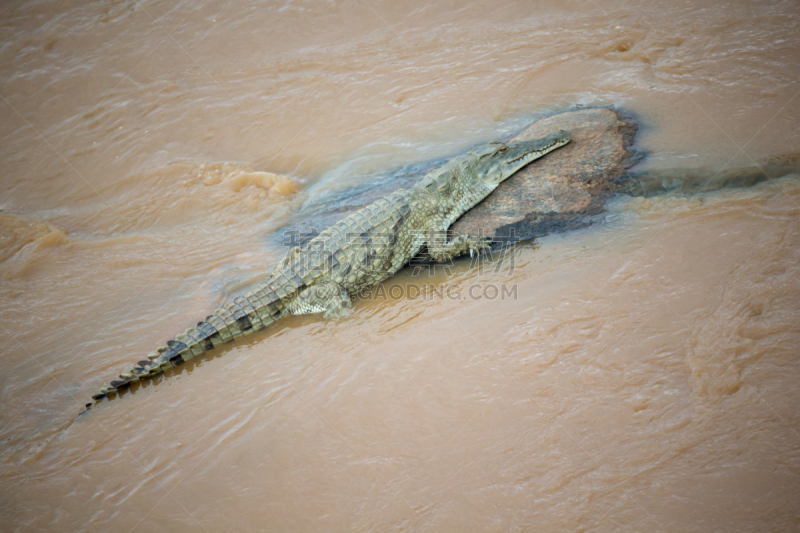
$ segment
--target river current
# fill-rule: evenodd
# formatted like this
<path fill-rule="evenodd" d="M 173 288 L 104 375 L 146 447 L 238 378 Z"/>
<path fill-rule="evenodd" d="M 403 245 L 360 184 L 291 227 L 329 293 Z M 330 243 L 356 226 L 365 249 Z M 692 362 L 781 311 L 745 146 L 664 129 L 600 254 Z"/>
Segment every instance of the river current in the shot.
<path fill-rule="evenodd" d="M 308 205 L 334 205 L 343 194 L 403 166 L 454 156 L 479 143 L 507 137 L 548 113 L 587 106 L 614 106 L 640 122 L 636 148 L 646 155 L 637 170 L 728 169 L 800 152 L 800 9 L 796 1 L 485 1 L 46 1 L 6 1 L 0 8 L 0 318 L 0 528 L 4 531 L 691 531 L 790 531 L 800 526 L 800 185 L 797 174 L 777 176 L 748 188 L 613 199 L 593 226 L 520 244 L 480 268 L 466 260 L 432 276 L 404 270 L 355 306 L 349 318 L 294 317 L 193 361 L 76 418 L 86 401 L 115 375 L 267 274 L 287 250 L 274 234 Z"/>

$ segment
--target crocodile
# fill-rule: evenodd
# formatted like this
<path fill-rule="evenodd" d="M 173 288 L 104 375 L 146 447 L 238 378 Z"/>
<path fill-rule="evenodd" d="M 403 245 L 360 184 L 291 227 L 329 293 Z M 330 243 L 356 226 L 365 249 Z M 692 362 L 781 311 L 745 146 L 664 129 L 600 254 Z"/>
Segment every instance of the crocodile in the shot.
<path fill-rule="evenodd" d="M 325 318 L 345 317 L 351 310 L 352 296 L 381 282 L 396 273 L 425 248 L 432 261 L 446 261 L 465 253 L 480 253 L 490 248 L 492 237 L 466 234 L 448 238 L 448 229 L 458 218 L 486 197 L 502 182 L 531 162 L 571 141 L 570 131 L 561 130 L 537 139 L 510 143 L 494 142 L 478 147 L 430 172 L 411 187 L 397 190 L 341 220 L 316 236 L 302 248 L 298 246 L 291 248 L 266 280 L 233 300 L 147 356 L 100 390 L 85 407 L 89 409 L 98 402 L 142 380 L 152 377 L 233 339 L 260 330 L 288 314 L 323 313 Z"/>

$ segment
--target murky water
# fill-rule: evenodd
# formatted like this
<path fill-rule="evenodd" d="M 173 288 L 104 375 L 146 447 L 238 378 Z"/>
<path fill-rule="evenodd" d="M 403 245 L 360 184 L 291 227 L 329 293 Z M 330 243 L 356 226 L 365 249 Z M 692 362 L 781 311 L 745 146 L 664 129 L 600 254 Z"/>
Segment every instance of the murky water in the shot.
<path fill-rule="evenodd" d="M 791 175 L 744 189 L 614 200 L 602 225 L 519 246 L 481 271 L 467 261 L 432 277 L 403 271 L 344 321 L 297 316 L 180 368 L 74 421 L 84 402 L 108 379 L 267 272 L 284 251 L 272 234 L 294 213 L 401 166 L 453 155 L 479 142 L 506 136 L 546 113 L 576 105 L 615 105 L 633 112 L 642 123 L 637 146 L 650 152 L 643 169 L 746 167 L 767 156 L 798 152 L 800 9 L 795 2 L 386 2 L 7 2 L 2 8 L 0 63 L 2 194 L 0 198 L 0 299 L 3 371 L 0 377 L 0 516 L 3 531 L 619 531 L 788 531 L 800 525 L 800 360 L 800 180 Z M 411 286 L 428 289 L 427 297 L 407 297 Z"/>

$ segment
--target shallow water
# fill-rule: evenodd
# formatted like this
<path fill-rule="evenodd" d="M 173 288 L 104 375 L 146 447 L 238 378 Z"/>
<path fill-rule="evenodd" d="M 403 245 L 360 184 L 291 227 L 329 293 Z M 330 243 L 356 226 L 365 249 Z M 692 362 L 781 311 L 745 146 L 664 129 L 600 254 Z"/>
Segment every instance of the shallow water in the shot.
<path fill-rule="evenodd" d="M 797 416 L 800 330 L 800 180 L 791 175 L 738 190 L 614 199 L 604 222 L 593 227 L 524 244 L 480 269 L 463 260 L 448 275 L 402 272 L 342 321 L 298 316 L 210 354 L 75 419 L 85 400 L 114 375 L 267 273 L 285 250 L 273 235 L 298 211 L 325 204 L 402 166 L 452 156 L 482 141 L 506 137 L 544 114 L 579 105 L 614 105 L 632 112 L 642 124 L 636 147 L 649 152 L 641 170 L 745 167 L 772 155 L 798 152 L 800 12 L 794 2 L 682 2 L 393 3 L 365 2 L 10 2 L 1 7 L 0 83 L 3 169 L 0 221 L 0 302 L 4 372 L 0 376 L 0 520 L 8 531 L 182 530 L 231 531 L 733 531 L 790 530 L 800 525 L 800 421 Z M 429 296 L 409 298 L 409 287 L 425 287 Z"/>

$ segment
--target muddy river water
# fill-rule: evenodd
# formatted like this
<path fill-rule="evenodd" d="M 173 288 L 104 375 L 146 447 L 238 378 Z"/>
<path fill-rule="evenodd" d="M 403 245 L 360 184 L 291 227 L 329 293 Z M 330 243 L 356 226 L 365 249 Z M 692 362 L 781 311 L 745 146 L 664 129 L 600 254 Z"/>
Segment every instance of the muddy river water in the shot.
<path fill-rule="evenodd" d="M 467 260 L 442 273 L 402 271 L 342 320 L 295 316 L 185 365 L 75 418 L 88 398 L 118 373 L 264 275 L 286 250 L 274 234 L 294 214 L 403 165 L 452 156 L 478 143 L 508 136 L 546 113 L 583 106 L 609 105 L 629 111 L 641 125 L 636 147 L 648 153 L 639 169 L 729 168 L 800 151 L 800 8 L 795 1 L 446 1 L 13 1 L 0 6 L 0 180 L 0 531 L 701 531 L 790 531 L 800 526 L 800 177 L 790 174 L 747 188 L 611 200 L 606 217 L 591 227 L 523 243 L 480 267 Z"/>

